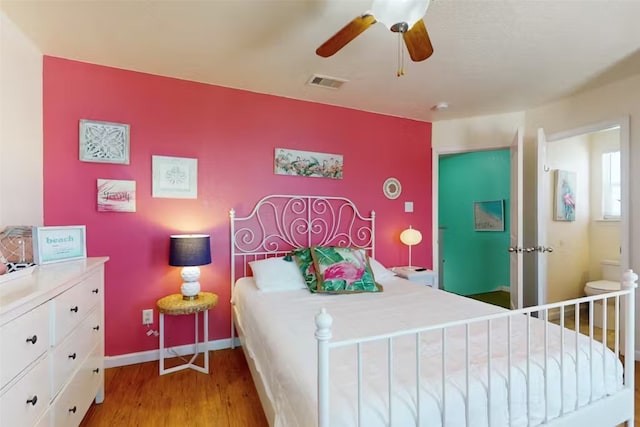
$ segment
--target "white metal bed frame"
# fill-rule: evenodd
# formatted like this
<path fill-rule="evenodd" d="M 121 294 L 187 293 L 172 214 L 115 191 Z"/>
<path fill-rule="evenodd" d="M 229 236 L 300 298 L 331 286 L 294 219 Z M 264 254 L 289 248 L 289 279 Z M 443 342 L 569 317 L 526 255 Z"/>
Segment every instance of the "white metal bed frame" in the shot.
<path fill-rule="evenodd" d="M 362 216 L 352 201 L 341 197 L 275 195 L 262 198 L 247 217 L 236 218 L 234 210 L 230 210 L 231 228 L 231 291 L 239 277 L 248 275 L 248 261 L 284 255 L 294 248 L 321 245 L 349 246 L 365 248 L 375 255 L 375 212 L 369 217 Z M 421 334 L 435 331 L 440 333 L 444 356 L 447 339 L 447 329 L 455 327 L 466 327 L 466 384 L 469 388 L 470 357 L 469 330 L 472 325 L 485 323 L 489 332 L 492 322 L 506 319 L 510 329 L 512 320 L 517 316 L 527 316 L 527 342 L 531 317 L 546 319 L 559 315 L 559 325 L 564 328 L 566 315 L 573 311 L 574 326 L 580 324 L 581 308 L 588 307 L 590 351 L 597 345 L 607 348 L 607 334 L 603 333 L 601 342 L 594 341 L 594 304 L 599 301 L 603 307 L 603 331 L 607 330 L 607 302 L 613 300 L 615 313 L 613 350 L 617 358 L 620 354 L 634 355 L 635 298 L 636 274 L 629 270 L 623 274 L 621 291 L 544 305 L 415 329 L 337 342 L 331 340 L 332 316 L 323 309 L 315 317 L 318 358 L 318 427 L 330 427 L 330 382 L 329 371 L 331 349 L 350 346 L 356 349 L 358 361 L 358 420 L 362 419 L 362 391 L 361 344 L 375 341 L 386 342 L 389 356 L 388 376 L 389 380 L 389 397 L 393 396 L 393 361 L 391 357 L 393 340 L 401 337 L 412 336 L 419 342 Z M 545 419 L 542 425 L 555 427 L 580 425 L 599 426 L 613 426 L 625 422 L 629 426 L 634 426 L 634 357 L 625 357 L 623 387 L 615 393 L 568 412 L 564 411 L 563 393 L 561 393 L 561 416 L 550 419 L 548 412 L 547 348 L 547 321 L 544 328 Z M 250 354 L 243 345 L 244 350 L 261 402 L 270 425 L 274 426 L 275 410 Z M 417 425 L 421 425 L 420 392 L 420 359 L 416 350 L 416 379 Z M 446 358 L 442 357 L 442 396 L 446 396 Z M 235 338 L 237 313 L 232 301 L 232 344 Z M 531 353 L 527 347 L 527 402 L 529 402 L 529 368 L 531 364 Z M 487 406 L 491 406 L 491 375 L 489 375 Z M 468 391 L 465 397 L 466 421 L 469 426 L 468 395 Z M 491 354 L 492 343 L 490 331 L 487 335 L 487 351 Z M 511 361 L 511 335 L 509 331 L 508 348 L 509 368 Z M 394 404 L 389 403 L 387 410 L 391 421 Z M 240 342 L 244 344 L 242 329 L 237 329 Z M 446 411 L 442 411 L 442 426 L 446 425 Z M 561 351 L 564 355 L 564 334 L 561 334 Z M 487 362 L 487 372 L 492 372 L 490 357 Z M 508 409 L 510 426 L 512 409 L 509 401 Z M 510 375 L 507 384 L 509 397 L 511 393 Z M 564 356 L 559 369 L 564 372 Z M 575 331 L 576 344 L 580 334 Z M 576 362 L 576 377 L 579 368 Z M 591 365 L 590 376 L 594 374 Z M 529 422 L 531 415 L 527 410 Z"/>

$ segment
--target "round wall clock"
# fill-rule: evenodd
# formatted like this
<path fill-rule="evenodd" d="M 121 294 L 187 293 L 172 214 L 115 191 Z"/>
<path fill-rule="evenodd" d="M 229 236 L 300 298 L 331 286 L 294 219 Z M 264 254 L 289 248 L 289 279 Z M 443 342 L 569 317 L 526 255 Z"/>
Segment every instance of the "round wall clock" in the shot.
<path fill-rule="evenodd" d="M 400 182 L 395 178 L 391 177 L 386 180 L 383 185 L 383 192 L 386 197 L 390 199 L 395 199 L 399 197 L 401 193 L 402 188 Z"/>

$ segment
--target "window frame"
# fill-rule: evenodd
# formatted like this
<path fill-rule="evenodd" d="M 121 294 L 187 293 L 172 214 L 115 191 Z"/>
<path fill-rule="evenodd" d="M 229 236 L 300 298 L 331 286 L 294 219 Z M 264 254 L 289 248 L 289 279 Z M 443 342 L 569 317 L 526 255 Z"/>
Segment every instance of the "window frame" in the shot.
<path fill-rule="evenodd" d="M 602 168 L 602 195 L 601 214 L 603 220 L 615 221 L 621 219 L 621 194 L 622 190 L 621 186 L 622 182 L 621 175 L 620 150 L 613 150 L 611 151 L 606 151 L 601 154 Z M 617 181 L 611 174 L 616 172 L 611 166 L 616 159 L 611 159 L 615 155 L 617 158 Z M 613 207 L 616 203 L 613 199 L 617 193 L 620 198 L 617 199 L 617 211 Z"/>

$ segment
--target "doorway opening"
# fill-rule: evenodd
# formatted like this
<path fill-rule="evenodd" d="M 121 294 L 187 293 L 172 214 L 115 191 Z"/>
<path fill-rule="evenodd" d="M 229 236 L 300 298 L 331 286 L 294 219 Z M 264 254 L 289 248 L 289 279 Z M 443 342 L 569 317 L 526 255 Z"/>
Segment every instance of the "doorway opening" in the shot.
<path fill-rule="evenodd" d="M 466 296 L 478 295 L 477 299 L 487 298 L 493 303 L 505 306 L 499 301 L 509 300 L 510 282 L 510 255 L 507 249 L 510 244 L 511 186 L 511 153 L 509 147 L 489 150 L 443 154 L 438 157 L 438 260 L 440 289 Z"/>
<path fill-rule="evenodd" d="M 617 264 L 623 272 L 628 266 L 628 145 L 628 118 L 603 123 L 545 137 L 543 129 L 539 131 L 538 152 L 538 248 L 547 248 L 537 253 L 537 303 L 542 304 L 584 296 L 586 283 L 603 279 L 603 267 L 613 263 Z"/>

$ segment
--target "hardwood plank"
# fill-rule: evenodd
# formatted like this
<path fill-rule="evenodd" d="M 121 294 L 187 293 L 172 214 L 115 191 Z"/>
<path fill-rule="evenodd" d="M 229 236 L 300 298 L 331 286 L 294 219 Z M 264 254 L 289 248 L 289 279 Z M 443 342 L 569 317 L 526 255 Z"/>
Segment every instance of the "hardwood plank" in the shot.
<path fill-rule="evenodd" d="M 210 371 L 208 375 L 192 370 L 181 371 L 162 376 L 158 375 L 158 361 L 107 369 L 105 373 L 105 401 L 100 405 L 93 404 L 82 422 L 80 427 L 102 427 L 125 426 L 148 427 L 164 426 L 169 427 L 179 426 L 200 427 L 210 426 L 223 427 L 268 427 L 259 399 L 241 348 L 210 351 Z M 637 425 L 640 420 L 640 362 L 636 362 L 635 399 L 635 419 Z"/>
<path fill-rule="evenodd" d="M 107 369 L 105 373 L 105 400 L 101 405 L 93 404 L 81 423 L 81 427 L 146 426 L 191 426 L 242 427 L 247 426 L 268 427 L 241 348 L 210 352 L 210 371 L 208 375 L 189 369 L 162 376 L 158 374 L 158 361 Z M 201 355 L 197 363 L 203 362 Z"/>

